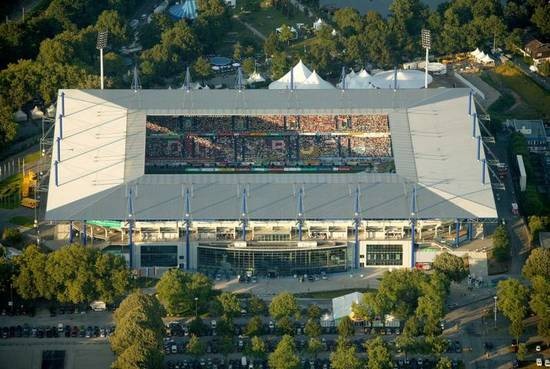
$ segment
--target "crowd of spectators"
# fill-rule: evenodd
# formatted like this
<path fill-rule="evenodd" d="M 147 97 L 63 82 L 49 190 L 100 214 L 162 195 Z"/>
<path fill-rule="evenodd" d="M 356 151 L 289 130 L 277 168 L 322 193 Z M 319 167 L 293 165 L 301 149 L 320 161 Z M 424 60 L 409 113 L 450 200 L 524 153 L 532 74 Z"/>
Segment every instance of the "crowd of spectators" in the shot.
<path fill-rule="evenodd" d="M 283 116 L 269 115 L 249 117 L 239 116 L 148 117 L 147 124 L 146 156 L 149 164 L 157 165 L 163 161 L 174 164 L 183 161 L 186 165 L 201 164 L 222 165 L 228 163 L 244 163 L 263 166 L 300 165 L 301 162 L 320 160 L 326 163 L 332 160 L 336 163 L 344 159 L 356 159 L 362 162 L 377 159 L 391 157 L 391 144 L 387 114 L 358 116 Z M 263 135 L 257 133 L 262 132 L 281 132 L 282 136 Z M 359 133 L 378 133 L 374 137 Z M 243 131 L 254 132 L 250 135 L 243 135 Z M 332 131 L 338 135 L 330 135 Z"/>

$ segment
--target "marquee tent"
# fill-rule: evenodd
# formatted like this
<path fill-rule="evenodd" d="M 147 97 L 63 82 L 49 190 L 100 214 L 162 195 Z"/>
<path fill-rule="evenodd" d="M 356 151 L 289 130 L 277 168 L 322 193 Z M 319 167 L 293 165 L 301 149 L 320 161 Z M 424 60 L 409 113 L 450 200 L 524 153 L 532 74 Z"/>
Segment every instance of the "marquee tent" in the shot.
<path fill-rule="evenodd" d="M 246 81 L 247 84 L 251 84 L 256 83 L 265 82 L 265 80 L 263 76 L 259 73 L 255 71 L 255 72 L 252 73 Z"/>
<path fill-rule="evenodd" d="M 35 106 L 31 112 L 31 116 L 33 120 L 36 119 L 40 119 L 44 117 L 44 113 L 37 107 L 39 106 Z"/>
<path fill-rule="evenodd" d="M 434 62 L 430 62 L 428 65 L 428 72 L 430 72 L 436 74 L 446 74 L 447 70 L 447 66 L 445 64 Z M 425 62 L 419 62 L 417 66 L 419 70 L 425 70 Z"/>
<path fill-rule="evenodd" d="M 395 81 L 397 80 L 397 89 L 418 89 L 424 87 L 424 80 L 425 76 L 424 72 L 416 70 L 398 70 L 396 73 L 395 69 L 378 73 L 371 77 L 371 82 L 376 88 L 393 89 L 395 85 Z M 428 85 L 434 80 L 429 74 L 428 77 Z"/>
<path fill-rule="evenodd" d="M 334 89 L 334 86 L 320 77 L 315 70 L 310 74 L 310 75 L 304 82 L 297 85 L 296 88 L 299 89 Z"/>
<path fill-rule="evenodd" d="M 346 89 L 364 89 L 375 88 L 371 82 L 372 77 L 364 68 L 357 74 L 353 71 L 346 75 Z M 337 86 L 342 89 L 341 81 Z"/>
<path fill-rule="evenodd" d="M 321 18 L 318 18 L 313 24 L 313 29 L 315 30 L 319 30 L 325 23 Z"/>
<path fill-rule="evenodd" d="M 476 58 L 482 53 L 477 47 L 474 51 L 470 52 L 470 55 L 474 56 Z"/>
<path fill-rule="evenodd" d="M 301 59 L 289 72 L 279 79 L 271 83 L 268 88 L 271 89 L 290 89 L 291 78 L 291 74 L 294 76 L 292 76 L 294 87 L 295 89 L 298 84 L 304 83 L 312 73 L 303 63 Z"/>

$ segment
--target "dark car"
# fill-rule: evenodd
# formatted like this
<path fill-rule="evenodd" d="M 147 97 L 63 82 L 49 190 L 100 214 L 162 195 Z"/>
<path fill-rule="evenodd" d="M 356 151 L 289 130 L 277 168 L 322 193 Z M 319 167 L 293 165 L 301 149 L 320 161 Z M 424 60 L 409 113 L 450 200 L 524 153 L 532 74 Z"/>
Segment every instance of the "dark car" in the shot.
<path fill-rule="evenodd" d="M 71 335 L 71 327 L 68 325 L 65 326 L 64 335 L 66 337 L 70 337 Z"/>

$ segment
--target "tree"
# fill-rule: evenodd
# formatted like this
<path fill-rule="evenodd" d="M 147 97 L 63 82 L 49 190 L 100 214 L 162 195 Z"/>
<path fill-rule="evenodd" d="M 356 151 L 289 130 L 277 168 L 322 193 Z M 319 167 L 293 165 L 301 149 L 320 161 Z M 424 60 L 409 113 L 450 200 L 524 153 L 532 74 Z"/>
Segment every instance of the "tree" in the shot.
<path fill-rule="evenodd" d="M 350 316 L 344 316 L 340 321 L 337 328 L 339 336 L 345 339 L 349 339 L 350 338 L 354 335 L 355 331 L 355 329 L 352 320 L 348 317 Z"/>
<path fill-rule="evenodd" d="M 467 276 L 468 272 L 465 267 L 463 259 L 459 257 L 446 252 L 444 252 L 436 256 L 432 265 L 435 270 L 440 272 L 447 276 L 451 281 L 460 282 Z"/>
<path fill-rule="evenodd" d="M 253 58 L 249 57 L 243 61 L 242 66 L 243 71 L 248 75 L 250 75 L 253 73 L 254 73 L 256 67 L 255 65 L 255 61 Z"/>
<path fill-rule="evenodd" d="M 321 341 L 318 337 L 310 337 L 308 341 L 307 351 L 312 355 L 314 359 L 316 359 L 318 354 L 322 349 L 323 345 Z"/>
<path fill-rule="evenodd" d="M 254 336 L 261 335 L 263 331 L 263 324 L 261 318 L 258 316 L 253 316 L 248 322 L 245 329 L 246 335 L 250 336 Z"/>
<path fill-rule="evenodd" d="M 345 7 L 337 10 L 334 14 L 334 20 L 339 30 L 347 37 L 351 35 L 361 33 L 363 25 L 362 23 L 361 16 L 357 10 L 350 7 Z"/>
<path fill-rule="evenodd" d="M 527 353 L 527 347 L 525 343 L 519 343 L 518 346 L 517 355 L 517 359 L 523 361 L 525 360 Z"/>
<path fill-rule="evenodd" d="M 279 38 L 276 33 L 272 32 L 268 36 L 264 42 L 264 52 L 266 56 L 266 58 L 270 58 L 271 57 L 278 52 L 282 52 L 282 48 L 281 45 L 279 41 Z"/>
<path fill-rule="evenodd" d="M 269 367 L 273 369 L 298 369 L 300 366 L 300 360 L 297 353 L 294 341 L 292 337 L 288 335 L 284 335 L 274 351 L 270 354 L 268 359 Z M 347 369 L 353 369 L 352 367 Z"/>
<path fill-rule="evenodd" d="M 546 37 L 550 36 L 550 4 L 541 2 L 541 3 L 535 10 L 531 18 L 531 20 L 536 26 L 542 35 Z"/>
<path fill-rule="evenodd" d="M 321 317 L 321 310 L 319 306 L 315 304 L 310 304 L 308 307 L 307 311 L 307 315 L 308 319 L 313 320 L 319 320 Z"/>
<path fill-rule="evenodd" d="M 196 335 L 191 335 L 190 339 L 186 346 L 186 352 L 190 355 L 196 357 L 203 355 L 205 351 L 203 343 L 200 340 Z"/>
<path fill-rule="evenodd" d="M 271 76 L 273 80 L 275 80 L 283 76 L 287 71 L 290 66 L 287 56 L 284 52 L 276 52 L 273 56 L 271 62 Z"/>
<path fill-rule="evenodd" d="M 142 346 L 138 343 L 134 343 L 125 350 L 119 355 L 116 358 L 111 367 L 113 369 L 135 369 L 140 368 L 163 369 L 163 354 L 158 350 L 152 350 Z"/>
<path fill-rule="evenodd" d="M 290 335 L 294 335 L 295 331 L 294 324 L 290 317 L 284 316 L 283 317 L 277 320 L 277 327 L 280 333 Z"/>
<path fill-rule="evenodd" d="M 440 357 L 436 365 L 436 369 L 453 369 L 452 362 L 448 357 L 444 356 Z"/>
<path fill-rule="evenodd" d="M 304 332 L 308 337 L 312 338 L 316 338 L 320 337 L 321 333 L 321 328 L 320 324 L 318 320 L 309 319 L 306 323 L 304 328 Z"/>
<path fill-rule="evenodd" d="M 13 119 L 12 111 L 9 106 L 5 105 L 0 101 L 0 146 L 6 148 L 7 148 L 9 143 L 12 142 L 16 135 L 17 131 L 17 126 Z"/>
<path fill-rule="evenodd" d="M 529 291 L 527 287 L 517 280 L 512 278 L 499 282 L 497 289 L 497 306 L 504 316 L 509 319 L 511 323 L 510 327 L 510 334 L 518 339 L 523 330 L 523 320 L 527 314 L 527 307 Z"/>
<path fill-rule="evenodd" d="M 127 23 L 124 18 L 120 16 L 116 10 L 104 10 L 99 16 L 96 23 L 95 27 L 98 32 L 107 30 L 109 32 L 108 37 L 108 41 L 110 45 L 114 48 L 118 48 L 128 42 L 128 30 Z"/>
<path fill-rule="evenodd" d="M 540 276 L 546 279 L 550 279 L 550 249 L 542 248 L 539 247 L 532 250 L 522 270 L 523 275 L 527 278 L 531 280 L 534 276 Z"/>
<path fill-rule="evenodd" d="M 228 355 L 234 351 L 234 345 L 233 340 L 231 336 L 222 336 L 219 348 L 221 354 L 222 353 L 226 362 L 227 362 L 228 356 Z"/>
<path fill-rule="evenodd" d="M 200 317 L 195 317 L 189 324 L 189 330 L 190 334 L 193 334 L 199 336 L 205 334 L 208 328 L 204 322 Z"/>
<path fill-rule="evenodd" d="M 112 367 L 121 369 L 145 367 L 150 368 L 162 368 L 163 354 L 163 339 L 165 331 L 164 325 L 162 321 L 162 308 L 155 297 L 150 295 L 146 295 L 140 292 L 136 292 L 129 295 L 123 300 L 114 315 L 114 320 L 117 328 L 114 334 L 110 338 L 111 348 L 118 356 Z"/>
<path fill-rule="evenodd" d="M 499 225 L 496 229 L 492 236 L 493 242 L 493 254 L 498 261 L 504 261 L 508 259 L 510 255 L 510 243 L 508 235 L 506 229 L 503 225 Z"/>
<path fill-rule="evenodd" d="M 539 335 L 545 338 L 546 342 L 550 340 L 550 280 L 541 276 L 535 276 L 531 279 L 532 287 L 532 292 L 529 304 L 530 308 L 538 316 L 537 329 Z"/>
<path fill-rule="evenodd" d="M 443 354 L 447 350 L 449 343 L 449 342 L 446 338 L 439 336 L 427 336 L 425 340 L 426 344 L 430 347 L 431 351 L 434 355 L 439 355 Z"/>
<path fill-rule="evenodd" d="M 396 346 L 400 348 L 405 354 L 405 357 L 407 357 L 407 354 L 416 352 L 417 349 L 419 345 L 419 343 L 416 337 L 412 335 L 408 334 L 404 333 L 396 338 Z"/>
<path fill-rule="evenodd" d="M 375 338 L 370 340 L 365 343 L 366 351 L 367 349 L 368 365 L 369 369 L 392 369 L 392 358 L 388 344 L 380 337 Z"/>
<path fill-rule="evenodd" d="M 239 300 L 236 295 L 230 292 L 222 292 L 217 298 L 221 305 L 223 313 L 226 318 L 232 318 L 239 314 L 241 309 Z"/>
<path fill-rule="evenodd" d="M 233 47 L 233 59 L 240 61 L 242 57 L 243 53 L 243 48 L 240 42 L 236 42 Z"/>
<path fill-rule="evenodd" d="M 291 29 L 288 25 L 284 24 L 281 28 L 279 32 L 278 39 L 279 37 L 280 42 L 285 43 L 288 45 L 293 38 L 294 38 L 294 34 Z"/>
<path fill-rule="evenodd" d="M 203 84 L 206 79 L 208 79 L 212 75 L 212 71 L 210 62 L 206 58 L 201 56 L 202 57 L 197 58 L 197 59 L 194 64 L 193 67 L 194 72 L 200 77 Z"/>
<path fill-rule="evenodd" d="M 210 279 L 201 273 L 188 273 L 178 269 L 171 269 L 165 272 L 157 284 L 156 288 L 159 300 L 165 307 L 169 314 L 176 315 L 190 316 L 195 313 L 195 303 L 199 311 L 205 310 L 209 303 L 212 292 L 212 283 Z"/>
<path fill-rule="evenodd" d="M 251 314 L 258 315 L 264 315 L 267 311 L 267 307 L 265 302 L 261 299 L 255 295 L 252 295 L 249 300 L 248 303 L 249 310 Z"/>
<path fill-rule="evenodd" d="M 261 359 L 265 357 L 267 349 L 265 342 L 259 337 L 257 336 L 253 336 L 251 340 L 250 347 L 250 355 L 255 358 L 257 359 Z"/>
<path fill-rule="evenodd" d="M 331 368 L 336 369 L 361 369 L 361 362 L 357 356 L 355 346 L 349 345 L 340 337 L 337 344 L 336 350 L 330 354 L 330 358 Z"/>
<path fill-rule="evenodd" d="M 294 295 L 288 292 L 281 292 L 273 298 L 271 303 L 269 307 L 269 311 L 272 317 L 278 320 L 284 317 L 298 316 L 299 312 L 299 308 L 296 299 Z"/>

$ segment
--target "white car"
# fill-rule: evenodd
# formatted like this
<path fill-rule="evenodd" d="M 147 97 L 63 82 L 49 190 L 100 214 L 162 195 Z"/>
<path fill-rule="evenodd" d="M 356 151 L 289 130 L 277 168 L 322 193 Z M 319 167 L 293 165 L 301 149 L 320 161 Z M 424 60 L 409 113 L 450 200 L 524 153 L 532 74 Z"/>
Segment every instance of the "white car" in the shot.
<path fill-rule="evenodd" d="M 541 350 L 541 345 L 536 345 L 536 349 L 535 347 L 536 351 L 536 352 L 540 352 Z"/>
<path fill-rule="evenodd" d="M 536 366 L 538 367 L 542 367 L 543 365 L 543 363 L 542 358 L 537 358 L 536 361 Z"/>
<path fill-rule="evenodd" d="M 545 359 L 544 364 L 545 367 L 550 367 L 550 359 Z"/>
<path fill-rule="evenodd" d="M 216 320 L 212 320 L 211 323 L 211 325 L 212 329 L 216 329 L 217 325 L 217 324 Z"/>

